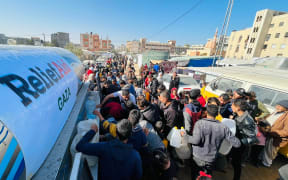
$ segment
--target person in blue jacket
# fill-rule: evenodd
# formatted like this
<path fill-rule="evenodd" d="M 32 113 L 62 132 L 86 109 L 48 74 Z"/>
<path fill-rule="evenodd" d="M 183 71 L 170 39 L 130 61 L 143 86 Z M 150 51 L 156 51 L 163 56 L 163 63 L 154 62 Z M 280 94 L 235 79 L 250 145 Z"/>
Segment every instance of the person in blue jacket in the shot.
<path fill-rule="evenodd" d="M 117 135 L 117 138 L 111 141 L 106 142 L 92 143 L 89 142 L 94 136 L 98 131 L 98 127 L 95 125 L 91 125 L 91 130 L 86 133 L 76 146 L 76 150 L 85 154 L 97 156 L 99 159 L 99 179 L 102 180 L 140 180 L 142 177 L 142 165 L 141 158 L 139 154 L 133 147 L 131 144 L 127 144 L 128 140 L 132 133 L 132 126 L 128 119 L 124 119 L 117 123 L 117 127 L 116 131 Z"/>

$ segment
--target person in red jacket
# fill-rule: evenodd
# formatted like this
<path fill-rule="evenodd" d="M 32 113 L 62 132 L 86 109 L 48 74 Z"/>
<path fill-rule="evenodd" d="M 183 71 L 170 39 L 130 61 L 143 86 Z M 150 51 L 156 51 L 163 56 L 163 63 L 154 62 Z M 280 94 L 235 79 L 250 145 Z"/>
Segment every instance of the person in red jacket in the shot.
<path fill-rule="evenodd" d="M 87 76 L 89 76 L 92 72 L 93 74 L 93 68 L 91 66 L 87 72 Z"/>
<path fill-rule="evenodd" d="M 177 88 L 173 88 L 171 89 L 170 98 L 175 100 L 179 100 L 179 96 L 177 94 Z"/>

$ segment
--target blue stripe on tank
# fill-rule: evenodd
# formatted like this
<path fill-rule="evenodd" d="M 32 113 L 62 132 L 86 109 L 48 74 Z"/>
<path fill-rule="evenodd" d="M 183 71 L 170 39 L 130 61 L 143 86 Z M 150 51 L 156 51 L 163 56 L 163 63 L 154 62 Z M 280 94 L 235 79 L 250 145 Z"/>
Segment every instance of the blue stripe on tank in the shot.
<path fill-rule="evenodd" d="M 20 176 L 21 176 L 25 168 L 25 163 L 23 158 L 21 162 L 21 163 L 16 173 L 16 175 L 15 175 L 13 180 L 19 180 Z"/>
<path fill-rule="evenodd" d="M 8 135 L 8 130 L 7 130 L 5 135 L 4 136 L 0 141 L 0 144 L 4 142 L 4 141 Z"/>
<path fill-rule="evenodd" d="M 17 172 L 17 170 L 18 170 L 23 159 L 23 155 L 21 151 L 20 151 L 18 155 L 16 160 L 15 161 L 13 166 L 9 173 L 8 178 L 7 176 L 7 180 L 12 180 L 15 176 Z"/>
<path fill-rule="evenodd" d="M 15 138 L 13 137 L 5 154 L 0 164 L 0 179 L 2 178 L 3 174 L 4 173 L 7 166 L 17 146 L 17 142 Z"/>
<path fill-rule="evenodd" d="M 0 131 L 0 135 L 2 133 L 4 129 L 4 125 L 2 125 L 2 127 Z"/>

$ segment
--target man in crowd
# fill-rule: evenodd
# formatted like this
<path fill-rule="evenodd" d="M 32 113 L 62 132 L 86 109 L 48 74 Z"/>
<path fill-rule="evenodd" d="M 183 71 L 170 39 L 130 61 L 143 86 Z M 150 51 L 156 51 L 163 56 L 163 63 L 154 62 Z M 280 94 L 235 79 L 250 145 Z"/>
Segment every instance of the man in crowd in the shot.
<path fill-rule="evenodd" d="M 256 93 L 252 91 L 251 91 L 247 94 L 249 95 L 248 97 L 248 101 L 249 99 L 248 103 L 250 107 L 250 113 L 251 117 L 255 119 L 257 122 L 261 119 L 265 119 L 268 115 L 269 117 L 270 112 L 268 110 L 262 102 L 256 99 Z"/>
<path fill-rule="evenodd" d="M 161 93 L 159 99 L 162 104 L 161 110 L 163 111 L 164 119 L 164 129 L 163 133 L 164 137 L 167 137 L 168 134 L 173 127 L 179 125 L 178 114 L 178 104 L 176 101 L 172 101 L 170 98 L 170 95 L 168 91 L 165 91 Z"/>
<path fill-rule="evenodd" d="M 171 79 L 169 86 L 169 91 L 170 93 L 172 88 L 177 88 L 178 90 L 179 87 L 180 79 L 179 75 L 178 77 L 176 71 L 174 71 L 172 76 Z"/>
<path fill-rule="evenodd" d="M 225 94 L 221 94 L 219 97 L 219 100 L 221 105 L 220 110 L 220 115 L 224 118 L 229 118 L 233 113 L 231 106 L 230 98 L 228 94 L 224 93 Z"/>
<path fill-rule="evenodd" d="M 136 104 L 136 100 L 134 95 L 129 92 L 129 87 L 124 86 L 121 91 L 120 91 L 113 93 L 110 94 L 105 97 L 101 103 L 102 104 L 97 105 L 96 108 L 101 108 L 110 98 L 119 97 L 119 100 L 121 104 L 122 108 L 125 108 L 125 101 L 126 101 L 130 100 L 135 106 Z"/>
<path fill-rule="evenodd" d="M 148 77 L 149 82 L 148 87 L 147 87 L 152 97 L 156 98 L 157 96 L 158 80 L 151 75 L 153 74 L 149 74 Z"/>
<path fill-rule="evenodd" d="M 94 136 L 98 131 L 98 127 L 95 125 L 91 125 L 91 130 L 86 133 L 76 146 L 76 150 L 85 154 L 89 155 L 93 155 L 99 157 L 99 179 L 112 180 L 118 179 L 133 180 L 140 180 L 142 176 L 142 169 L 141 158 L 138 152 L 133 149 L 132 145 L 128 144 L 127 143 L 132 133 L 132 126 L 128 119 L 124 119 L 117 123 L 116 134 L 117 132 L 117 138 L 111 141 L 106 142 L 92 143 L 89 142 Z"/>
<path fill-rule="evenodd" d="M 233 93 L 233 97 L 232 98 L 233 100 L 237 99 L 241 99 L 246 100 L 246 98 L 247 94 L 244 88 L 240 88 L 236 89 Z"/>
<path fill-rule="evenodd" d="M 159 64 L 157 62 L 153 67 L 156 73 L 158 73 L 160 68 Z"/>
<path fill-rule="evenodd" d="M 234 119 L 236 123 L 236 137 L 240 139 L 241 143 L 241 146 L 237 148 L 232 148 L 231 152 L 232 156 L 232 163 L 234 170 L 234 180 L 240 180 L 242 168 L 242 158 L 246 158 L 244 156 L 245 151 L 249 146 L 258 142 L 256 135 L 257 130 L 256 129 L 256 125 L 253 119 L 249 114 L 248 109 L 249 108 L 247 103 L 244 99 L 240 98 L 233 100 L 231 108 L 236 115 Z"/>
<path fill-rule="evenodd" d="M 183 111 L 184 121 L 184 125 L 185 129 L 188 134 L 191 134 L 196 121 L 199 119 L 201 119 L 201 110 L 202 108 L 200 103 L 197 99 L 199 95 L 198 94 L 198 90 L 196 89 L 194 89 L 189 92 L 189 103 L 185 105 Z"/>
<path fill-rule="evenodd" d="M 193 130 L 193 136 L 188 136 L 188 142 L 192 144 L 194 164 L 191 169 L 192 173 L 192 179 L 195 179 L 198 175 L 199 171 L 203 171 L 208 174 L 212 175 L 212 168 L 216 158 L 218 151 L 223 140 L 225 139 L 234 147 L 240 147 L 241 143 L 235 136 L 233 136 L 231 131 L 224 125 L 219 121 L 215 119 L 218 114 L 219 107 L 216 105 L 207 105 L 207 118 L 197 121 Z"/>
<path fill-rule="evenodd" d="M 156 121 L 159 121 L 160 119 L 160 115 L 157 108 L 155 107 L 156 105 L 150 103 L 143 97 L 145 96 L 141 96 L 137 99 L 137 103 L 138 107 L 139 108 L 142 115 L 142 119 L 149 121 L 152 125 L 155 125 Z"/>

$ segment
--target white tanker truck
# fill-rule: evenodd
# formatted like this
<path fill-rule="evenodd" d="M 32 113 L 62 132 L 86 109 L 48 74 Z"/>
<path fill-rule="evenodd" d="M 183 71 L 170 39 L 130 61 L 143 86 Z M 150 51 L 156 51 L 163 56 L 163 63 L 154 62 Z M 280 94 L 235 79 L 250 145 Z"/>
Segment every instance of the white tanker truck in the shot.
<path fill-rule="evenodd" d="M 65 160 L 69 144 L 72 136 L 79 113 L 81 113 L 87 92 L 81 80 L 84 70 L 80 60 L 73 54 L 61 48 L 51 48 L 27 46 L 0 46 L 0 133 L 0 179 L 58 179 L 61 168 L 65 167 Z M 70 127 L 65 127 L 70 120 Z M 64 129 L 66 134 L 63 134 Z"/>

